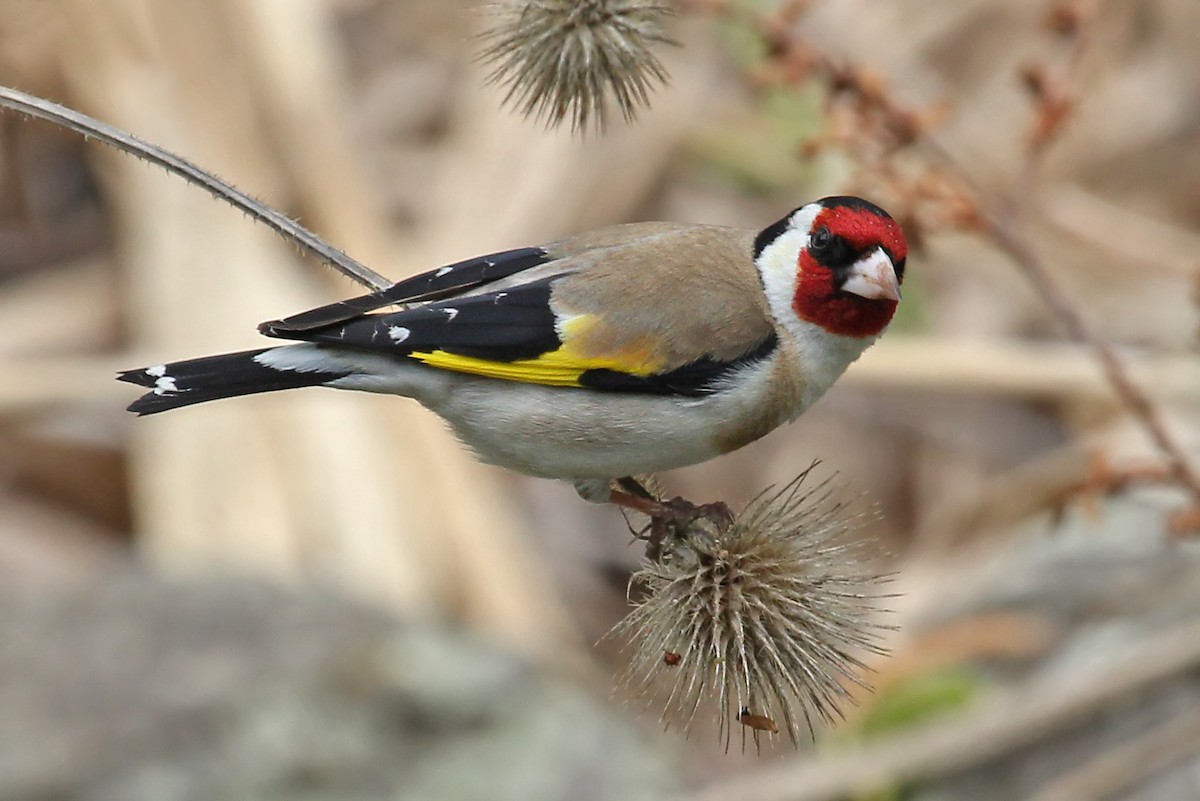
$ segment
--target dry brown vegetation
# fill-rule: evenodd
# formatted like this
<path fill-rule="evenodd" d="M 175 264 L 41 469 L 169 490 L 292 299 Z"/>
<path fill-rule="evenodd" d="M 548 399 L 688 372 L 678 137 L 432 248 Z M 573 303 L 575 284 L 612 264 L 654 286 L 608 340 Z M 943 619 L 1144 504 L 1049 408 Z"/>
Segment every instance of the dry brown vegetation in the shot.
<path fill-rule="evenodd" d="M 1197 790 L 1200 555 L 1196 549 L 1200 420 L 1200 54 L 1195 0 L 700 2 L 684 2 L 668 33 L 683 45 L 656 51 L 672 78 L 632 126 L 614 120 L 604 136 L 549 132 L 505 109 L 474 55 L 486 17 L 443 0 L 61 0 L 8 0 L 0 17 L 0 83 L 52 98 L 184 155 L 297 218 L 380 273 L 394 278 L 452 260 L 621 220 L 663 219 L 759 226 L 818 195 L 857 190 L 895 211 L 921 246 L 910 260 L 904 316 L 823 402 L 794 425 L 726 458 L 666 477 L 669 488 L 691 498 L 743 502 L 820 460 L 884 513 L 871 527 L 897 573 L 890 657 L 871 657 L 876 690 L 832 737 L 783 761 L 728 755 L 702 730 L 689 739 L 686 780 L 702 798 L 833 799 L 881 789 L 916 798 L 1188 798 Z M 625 580 L 638 561 L 619 514 L 580 503 L 569 488 L 480 467 L 415 403 L 315 390 L 228 402 L 138 422 L 123 412 L 131 392 L 111 379 L 116 369 L 256 344 L 255 325 L 358 289 L 192 186 L 50 126 L 2 114 L 0 130 L 0 580 L 54 587 L 69 579 L 105 579 L 134 552 L 156 572 L 207 579 L 235 573 L 341 592 L 405 617 L 453 621 L 604 692 L 620 655 L 591 646 L 625 611 Z"/>

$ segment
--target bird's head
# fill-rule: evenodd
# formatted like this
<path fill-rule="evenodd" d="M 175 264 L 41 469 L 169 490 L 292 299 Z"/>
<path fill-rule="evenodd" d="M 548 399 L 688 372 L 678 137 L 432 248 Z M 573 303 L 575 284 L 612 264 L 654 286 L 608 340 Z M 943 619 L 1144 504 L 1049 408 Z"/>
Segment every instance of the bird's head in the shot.
<path fill-rule="evenodd" d="M 898 223 L 883 209 L 856 196 L 827 197 L 801 207 L 759 233 L 755 241 L 755 260 L 774 316 L 796 335 L 814 326 L 830 334 L 871 341 L 889 325 L 900 299 L 907 249 L 905 237 Z"/>

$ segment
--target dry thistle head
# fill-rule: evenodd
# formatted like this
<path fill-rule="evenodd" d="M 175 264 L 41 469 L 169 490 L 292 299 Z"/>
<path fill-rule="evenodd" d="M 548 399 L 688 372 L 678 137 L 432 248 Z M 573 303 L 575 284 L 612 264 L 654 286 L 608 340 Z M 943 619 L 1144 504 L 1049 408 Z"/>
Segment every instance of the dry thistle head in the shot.
<path fill-rule="evenodd" d="M 507 86 L 506 103 L 515 105 L 524 115 L 542 118 L 553 128 L 570 115 L 573 131 L 580 132 L 593 123 L 601 131 L 606 125 L 606 97 L 610 91 L 627 122 L 633 119 L 638 106 L 647 105 L 650 89 L 668 79 L 666 71 L 651 49 L 655 43 L 670 43 L 662 28 L 663 17 L 671 13 L 670 5 L 650 0 L 511 0 L 491 6 L 500 20 L 481 37 L 489 44 L 480 57 L 494 67 L 487 80 Z"/>
<path fill-rule="evenodd" d="M 834 488 L 828 479 L 810 488 L 805 484 L 810 469 L 780 490 L 761 494 L 726 526 L 701 517 L 667 545 L 660 560 L 646 563 L 631 580 L 631 595 L 637 587 L 643 594 L 633 611 L 611 633 L 628 640 L 633 656 L 620 682 L 646 700 L 660 688 L 667 696 L 664 720 L 680 714 L 688 733 L 705 701 L 715 702 L 720 737 L 728 749 L 735 722 L 741 725 L 743 750 L 748 730 L 757 746 L 761 733 L 785 730 L 794 745 L 815 734 L 817 720 L 829 723 L 840 717 L 839 706 L 852 700 L 849 683 L 867 687 L 860 675 L 867 669 L 858 656 L 883 652 L 878 638 L 883 627 L 874 621 L 882 597 L 877 587 L 884 578 L 867 567 L 861 548 L 843 539 L 861 515 L 847 515 L 845 505 L 832 499 Z"/>

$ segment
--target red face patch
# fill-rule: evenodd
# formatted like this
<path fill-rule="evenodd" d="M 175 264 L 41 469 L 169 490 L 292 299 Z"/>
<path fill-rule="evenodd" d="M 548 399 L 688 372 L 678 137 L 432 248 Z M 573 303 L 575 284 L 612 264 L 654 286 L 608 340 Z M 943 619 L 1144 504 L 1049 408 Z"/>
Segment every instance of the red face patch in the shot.
<path fill-rule="evenodd" d="M 855 337 L 878 335 L 891 321 L 897 306 L 897 301 L 885 299 L 869 299 L 840 291 L 834 267 L 822 263 L 808 248 L 800 252 L 798 268 L 798 283 L 792 307 L 799 317 L 834 334 Z M 818 214 L 813 224 L 814 231 L 823 226 L 847 245 L 852 253 L 865 254 L 880 246 L 895 265 L 898 280 L 903 280 L 903 265 L 907 255 L 907 245 L 901 228 L 894 220 L 869 208 L 853 205 L 833 205 Z"/>

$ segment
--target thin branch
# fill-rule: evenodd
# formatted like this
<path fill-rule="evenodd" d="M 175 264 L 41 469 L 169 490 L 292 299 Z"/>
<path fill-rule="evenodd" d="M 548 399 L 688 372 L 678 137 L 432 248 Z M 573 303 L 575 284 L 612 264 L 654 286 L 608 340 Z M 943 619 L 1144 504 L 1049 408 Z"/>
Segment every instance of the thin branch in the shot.
<path fill-rule="evenodd" d="M 1200 475 L 1187 459 L 1182 449 L 1169 434 L 1158 409 L 1149 397 L 1129 375 L 1127 368 L 1109 341 L 1104 339 L 1059 284 L 1045 264 L 1011 220 L 984 213 L 983 220 L 990 238 L 1007 253 L 1066 327 L 1071 336 L 1087 344 L 1094 352 L 1116 394 L 1137 420 L 1166 459 L 1172 476 L 1200 502 Z"/>
<path fill-rule="evenodd" d="M 94 139 L 162 168 L 207 191 L 215 197 L 242 211 L 255 220 L 264 224 L 281 236 L 313 254 L 352 280 L 374 291 L 381 291 L 391 286 L 392 282 L 328 243 L 320 237 L 280 212 L 266 205 L 209 172 L 170 152 L 93 118 L 48 100 L 0 85 L 0 106 L 70 129 L 88 138 Z"/>
<path fill-rule="evenodd" d="M 1106 340 L 1061 285 L 1028 240 L 1022 227 L 1021 201 L 1035 196 L 1048 150 L 1060 139 L 1077 103 L 1072 80 L 1092 39 L 1092 13 L 1074 2 L 1053 3 L 1046 24 L 1069 44 L 1067 65 L 1056 73 L 1042 64 L 1026 65 L 1021 74 L 1033 98 L 1036 116 L 1022 170 L 1006 203 L 998 200 L 982 206 L 979 221 L 985 234 L 1014 261 L 1071 335 L 1092 349 L 1116 395 L 1140 424 L 1166 459 L 1170 475 L 1200 503 L 1200 475 L 1168 432 L 1157 406 L 1133 379 L 1110 341 Z M 967 170 L 944 149 L 936 151 L 945 165 L 967 181 Z M 984 196 L 975 188 L 977 199 Z"/>

